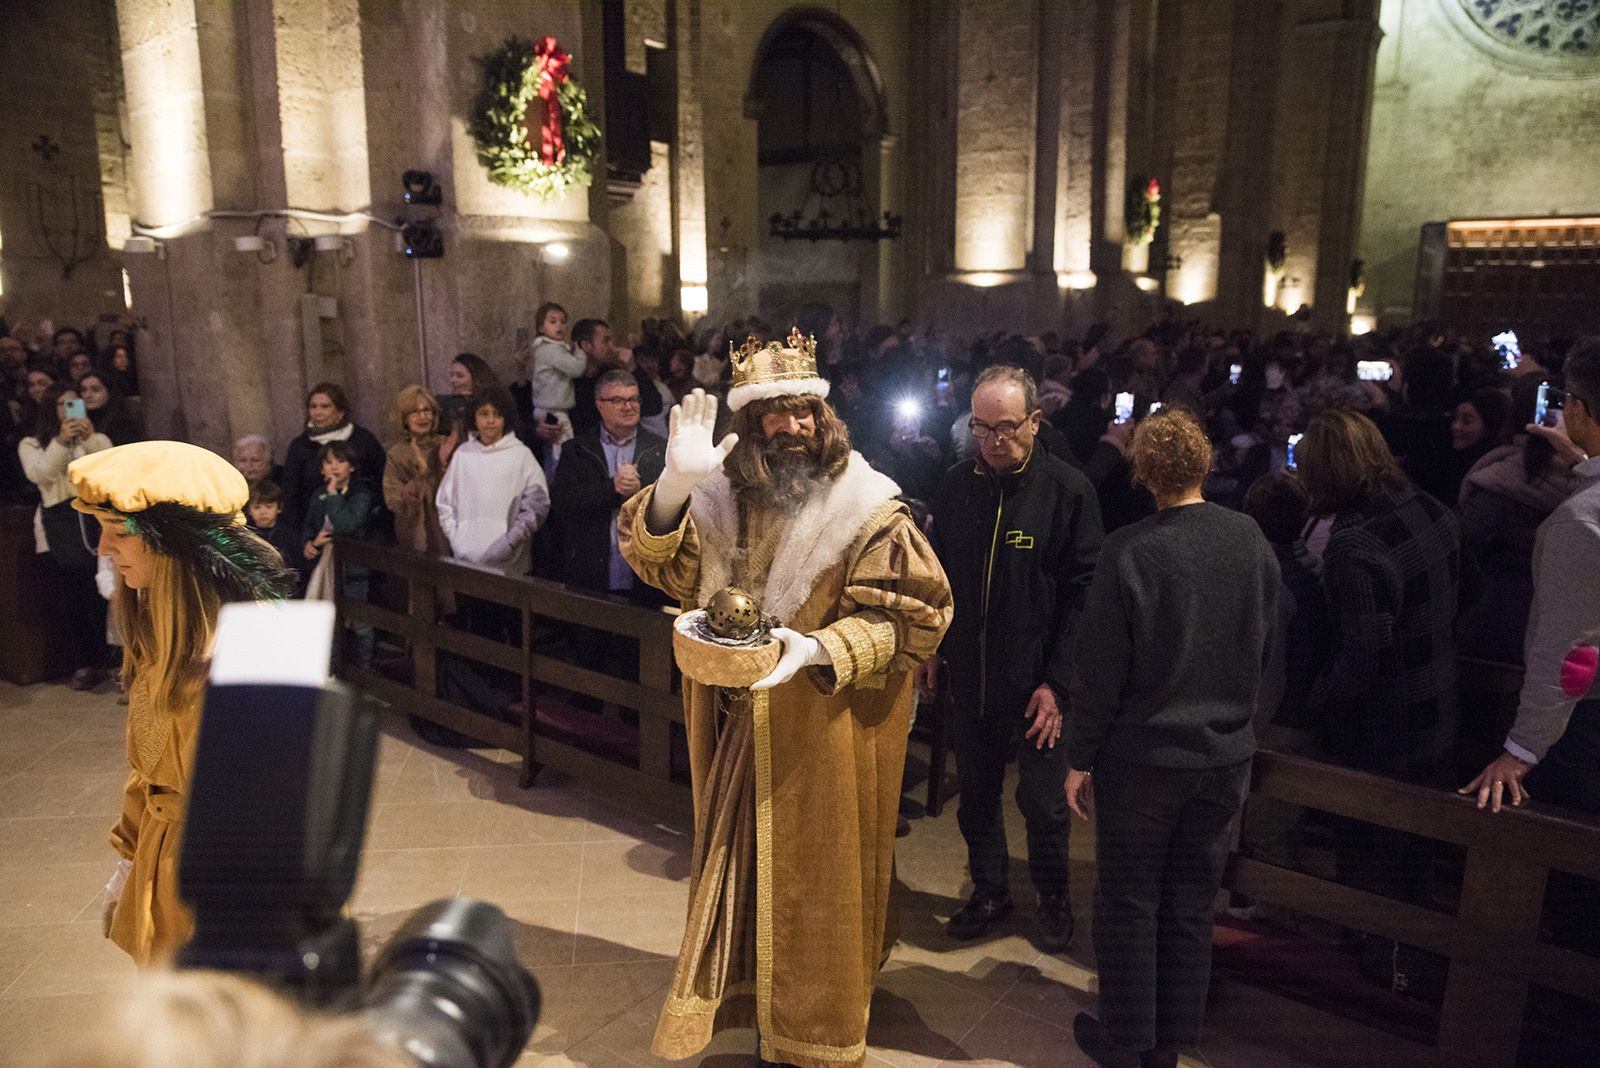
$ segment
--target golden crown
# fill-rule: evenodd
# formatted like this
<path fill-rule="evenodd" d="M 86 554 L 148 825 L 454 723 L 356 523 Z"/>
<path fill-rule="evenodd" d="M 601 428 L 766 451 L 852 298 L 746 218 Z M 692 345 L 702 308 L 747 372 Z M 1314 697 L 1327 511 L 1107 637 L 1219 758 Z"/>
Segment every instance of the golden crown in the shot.
<path fill-rule="evenodd" d="M 787 340 L 787 346 L 776 340 L 766 343 L 752 335 L 738 348 L 729 343 L 733 387 L 797 379 L 818 378 L 816 355 L 816 342 L 813 336 L 802 335 L 798 329 L 793 329 Z"/>

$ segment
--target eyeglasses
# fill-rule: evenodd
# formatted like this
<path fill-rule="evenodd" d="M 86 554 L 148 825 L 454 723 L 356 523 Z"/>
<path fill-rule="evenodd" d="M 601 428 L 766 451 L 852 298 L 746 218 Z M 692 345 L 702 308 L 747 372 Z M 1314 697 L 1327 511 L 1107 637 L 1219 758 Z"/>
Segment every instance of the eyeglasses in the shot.
<path fill-rule="evenodd" d="M 598 398 L 599 402 L 604 404 L 631 407 L 640 407 L 641 401 L 637 395 L 630 397 L 608 397 Z"/>
<path fill-rule="evenodd" d="M 970 419 L 967 424 L 972 437 L 980 441 L 988 439 L 991 435 L 1001 442 L 1015 440 L 1023 424 L 1009 421 L 1002 422 L 991 426 L 976 419 Z"/>

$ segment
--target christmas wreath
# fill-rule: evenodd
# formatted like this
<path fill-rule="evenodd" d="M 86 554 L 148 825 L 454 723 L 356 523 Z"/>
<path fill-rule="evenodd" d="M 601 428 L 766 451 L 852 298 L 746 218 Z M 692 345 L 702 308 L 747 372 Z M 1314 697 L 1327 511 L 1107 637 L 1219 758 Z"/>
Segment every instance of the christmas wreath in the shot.
<path fill-rule="evenodd" d="M 1132 246 L 1148 244 L 1153 241 L 1160 219 L 1160 187 L 1157 179 L 1152 178 L 1147 181 L 1136 180 L 1130 184 L 1127 200 L 1125 238 L 1125 243 Z"/>
<path fill-rule="evenodd" d="M 587 112 L 587 93 L 569 74 L 570 55 L 559 48 L 555 37 L 548 36 L 536 44 L 513 36 L 493 54 L 478 58 L 484 70 L 484 85 L 473 108 L 468 128 L 475 141 L 479 158 L 493 182 L 545 199 L 589 183 L 602 136 Z"/>

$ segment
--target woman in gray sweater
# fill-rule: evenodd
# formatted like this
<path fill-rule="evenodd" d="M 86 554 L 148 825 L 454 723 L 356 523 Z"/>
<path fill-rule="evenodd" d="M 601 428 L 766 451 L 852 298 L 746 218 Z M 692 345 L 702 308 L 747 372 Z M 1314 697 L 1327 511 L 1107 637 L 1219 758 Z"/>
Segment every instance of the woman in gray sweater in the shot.
<path fill-rule="evenodd" d="M 1244 800 L 1255 743 L 1252 721 L 1273 631 L 1280 580 L 1277 559 L 1252 519 L 1203 500 L 1200 486 L 1211 464 L 1211 446 L 1192 415 L 1170 408 L 1141 421 L 1129 449 L 1134 478 L 1155 496 L 1158 513 L 1110 535 L 1103 545 L 1080 624 L 1068 722 L 1067 800 L 1078 816 L 1097 820 L 1097 877 L 1093 932 L 1100 977 L 1100 1019 L 1080 1013 L 1074 1028 L 1080 1046 L 1102 1065 L 1176 1066 L 1178 1051 L 1198 1044 L 1209 977 L 1212 907 L 1229 850 L 1228 827 Z"/>

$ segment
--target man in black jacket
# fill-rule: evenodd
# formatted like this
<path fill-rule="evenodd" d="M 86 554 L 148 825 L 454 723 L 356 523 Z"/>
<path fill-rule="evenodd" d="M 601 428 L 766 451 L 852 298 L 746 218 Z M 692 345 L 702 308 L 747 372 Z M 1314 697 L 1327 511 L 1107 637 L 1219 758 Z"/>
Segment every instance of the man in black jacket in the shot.
<path fill-rule="evenodd" d="M 1069 764 L 1059 735 L 1071 676 L 1074 623 L 1093 575 L 1102 529 L 1095 491 L 1083 473 L 1036 445 L 1041 418 L 1034 381 L 1022 369 L 1001 365 L 984 371 L 973 390 L 971 428 L 978 445 L 978 457 L 949 469 L 932 503 L 932 543 L 950 579 L 956 615 L 940 651 L 947 662 L 954 706 L 960 794 L 958 824 L 967 843 L 974 890 L 969 902 L 951 918 L 946 928 L 955 938 L 976 938 L 1011 910 L 1002 804 L 1005 768 L 1015 749 L 1020 781 L 1016 797 L 1027 827 L 1030 875 L 1040 896 L 1040 942 L 1049 952 L 1067 948 L 1074 924 L 1067 884 L 1069 812 L 1062 792 Z M 929 690 L 934 674 L 925 668 L 922 681 Z"/>
<path fill-rule="evenodd" d="M 622 503 L 644 486 L 659 478 L 665 459 L 665 440 L 641 427 L 640 391 L 631 373 L 615 368 L 600 375 L 595 384 L 593 403 L 598 412 L 598 425 L 577 435 L 563 449 L 551 491 L 552 511 L 560 533 L 561 581 L 588 589 L 632 596 L 640 585 L 617 549 L 616 517 Z"/>

